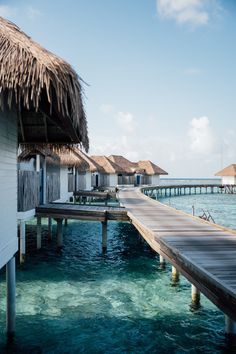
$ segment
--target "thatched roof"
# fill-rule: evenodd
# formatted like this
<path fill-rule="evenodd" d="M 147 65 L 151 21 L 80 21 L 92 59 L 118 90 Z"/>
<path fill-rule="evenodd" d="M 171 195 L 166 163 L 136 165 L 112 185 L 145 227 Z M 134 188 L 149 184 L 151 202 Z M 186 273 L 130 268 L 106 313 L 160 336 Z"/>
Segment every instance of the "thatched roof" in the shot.
<path fill-rule="evenodd" d="M 120 155 L 110 155 L 108 158 L 109 160 L 113 162 L 117 165 L 121 167 L 124 172 L 125 170 L 125 173 L 129 173 L 131 174 L 135 172 L 137 167 L 138 166 L 134 163 L 130 161 L 124 157 Z"/>
<path fill-rule="evenodd" d="M 228 166 L 221 170 L 214 175 L 218 176 L 232 176 L 236 177 L 236 164 L 232 164 Z"/>
<path fill-rule="evenodd" d="M 78 151 L 73 148 L 63 148 L 65 149 L 60 149 L 60 150 L 56 152 L 60 158 L 60 163 L 62 166 L 75 167 L 80 171 L 83 172 L 89 170 L 89 163 L 76 152 Z"/>
<path fill-rule="evenodd" d="M 82 151 L 80 149 L 76 148 L 75 149 L 76 153 L 83 159 L 88 163 L 88 167 L 87 171 L 92 172 L 92 173 L 95 172 L 104 173 L 104 169 L 94 160 Z"/>
<path fill-rule="evenodd" d="M 20 153 L 18 156 L 18 162 L 20 162 L 29 161 L 31 158 L 37 156 L 35 155 L 40 155 L 44 156 L 48 158 L 48 162 L 59 164 L 59 156 L 56 154 L 51 150 L 45 147 L 37 146 L 35 147 L 29 148 L 22 151 Z"/>
<path fill-rule="evenodd" d="M 103 155 L 104 156 L 97 156 L 93 155 L 95 156 L 91 156 L 91 159 L 95 161 L 97 164 L 101 166 L 101 168 L 105 171 L 103 172 L 109 174 L 116 173 L 122 173 L 126 172 L 122 169 L 123 168 L 112 161 L 107 157 Z"/>
<path fill-rule="evenodd" d="M 87 151 L 89 146 L 87 128 L 87 122 L 83 106 L 82 97 L 82 90 L 79 77 L 69 64 L 57 56 L 48 51 L 35 42 L 14 24 L 0 17 L 0 107 L 2 110 L 7 109 L 17 108 L 19 120 L 19 143 L 54 143 L 81 144 Z"/>
<path fill-rule="evenodd" d="M 148 160 L 142 160 L 144 161 L 140 161 L 136 164 L 143 170 L 144 170 L 147 175 L 156 175 L 154 174 L 163 175 L 168 175 L 168 173 L 155 164 Z"/>

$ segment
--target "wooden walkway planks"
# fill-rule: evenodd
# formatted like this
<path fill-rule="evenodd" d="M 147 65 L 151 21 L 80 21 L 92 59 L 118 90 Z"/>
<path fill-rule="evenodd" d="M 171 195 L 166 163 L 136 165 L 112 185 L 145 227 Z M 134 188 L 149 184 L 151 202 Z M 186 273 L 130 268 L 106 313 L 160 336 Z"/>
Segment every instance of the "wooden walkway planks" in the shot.
<path fill-rule="evenodd" d="M 57 219 L 75 219 L 93 221 L 104 221 L 111 220 L 124 221 L 128 221 L 127 213 L 125 209 L 120 207 L 96 206 L 91 206 L 74 204 L 64 203 L 53 203 L 49 204 L 43 205 L 36 208 L 36 216 L 41 217 L 51 217 Z"/>
<path fill-rule="evenodd" d="M 133 224 L 152 248 L 167 259 L 192 283 L 225 313 L 236 322 L 236 235 L 229 230 L 225 231 L 221 228 L 197 218 L 195 218 L 155 201 L 144 195 L 137 188 L 119 190 L 119 199 L 123 206 L 127 207 L 128 216 Z"/>

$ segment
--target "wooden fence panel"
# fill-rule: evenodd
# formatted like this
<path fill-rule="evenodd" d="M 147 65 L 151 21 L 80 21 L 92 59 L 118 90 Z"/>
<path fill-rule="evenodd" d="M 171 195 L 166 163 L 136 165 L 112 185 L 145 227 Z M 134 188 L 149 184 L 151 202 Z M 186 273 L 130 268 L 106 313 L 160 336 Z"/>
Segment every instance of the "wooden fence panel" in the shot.
<path fill-rule="evenodd" d="M 37 206 L 39 205 L 40 186 L 39 175 L 40 174 L 35 171 L 23 171 L 19 170 L 18 173 L 18 211 L 21 212 L 27 211 L 33 209 Z"/>
<path fill-rule="evenodd" d="M 68 192 L 74 192 L 75 190 L 75 175 L 73 174 L 68 174 Z"/>
<path fill-rule="evenodd" d="M 52 172 L 48 173 L 47 174 L 47 203 L 49 203 L 54 201 L 58 199 L 60 199 L 60 177 L 59 173 L 55 172 L 51 173 Z"/>

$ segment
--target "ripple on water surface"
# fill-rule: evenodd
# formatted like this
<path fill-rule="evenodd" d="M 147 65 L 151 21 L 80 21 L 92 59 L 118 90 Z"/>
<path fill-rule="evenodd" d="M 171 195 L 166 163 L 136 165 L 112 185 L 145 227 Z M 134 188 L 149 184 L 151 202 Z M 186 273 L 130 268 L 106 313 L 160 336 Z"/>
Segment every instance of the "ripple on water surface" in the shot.
<path fill-rule="evenodd" d="M 132 226 L 127 223 L 108 223 L 108 249 L 106 253 L 101 253 L 101 227 L 100 223 L 70 221 L 67 228 L 65 228 L 64 247 L 60 254 L 56 251 L 55 240 L 40 251 L 27 256 L 27 261 L 23 268 L 17 270 L 17 325 L 15 343 L 6 346 L 1 335 L 0 352 L 17 353 L 220 353 L 224 350 L 223 315 L 206 298 L 202 298 L 202 307 L 196 313 L 189 310 L 190 296 L 190 285 L 183 277 L 179 287 L 170 287 L 170 266 L 165 270 L 158 269 L 158 257 L 141 239 Z M 0 321 L 2 332 L 5 325 L 5 289 L 4 274 L 2 274 L 0 285 Z"/>

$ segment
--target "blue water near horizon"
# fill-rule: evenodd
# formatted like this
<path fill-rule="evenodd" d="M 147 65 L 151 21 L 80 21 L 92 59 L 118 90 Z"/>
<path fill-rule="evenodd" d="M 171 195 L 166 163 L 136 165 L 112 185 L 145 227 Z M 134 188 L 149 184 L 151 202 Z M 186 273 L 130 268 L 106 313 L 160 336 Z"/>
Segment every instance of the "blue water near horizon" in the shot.
<path fill-rule="evenodd" d="M 231 353 L 236 352 L 225 340 L 224 331 L 224 315 L 209 300 L 202 296 L 200 309 L 192 312 L 190 307 L 191 295 L 191 286 L 185 278 L 181 277 L 180 284 L 176 287 L 171 286 L 171 267 L 168 263 L 165 270 L 159 268 L 159 258 L 142 239 L 131 224 L 123 222 L 108 222 L 108 249 L 104 254 L 101 250 L 101 224 L 97 222 L 70 221 L 64 231 L 64 247 L 59 253 L 56 249 L 55 224 L 53 227 L 54 237 L 51 243 L 46 242 L 47 230 L 45 222 L 42 229 L 44 237 L 43 249 L 37 252 L 32 250 L 27 256 L 25 265 L 17 268 L 17 311 L 16 334 L 15 341 L 7 346 L 4 333 L 5 323 L 5 272 L 0 273 L 0 353 L 102 353 L 177 353 Z M 35 234 L 35 222 L 27 226 L 28 238 Z M 185 197 L 178 197 L 180 205 Z M 186 201 L 186 206 L 192 203 Z M 170 204 L 174 205 L 173 198 Z"/>

